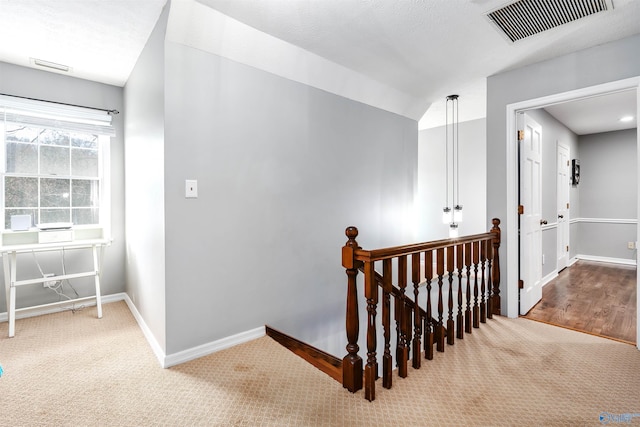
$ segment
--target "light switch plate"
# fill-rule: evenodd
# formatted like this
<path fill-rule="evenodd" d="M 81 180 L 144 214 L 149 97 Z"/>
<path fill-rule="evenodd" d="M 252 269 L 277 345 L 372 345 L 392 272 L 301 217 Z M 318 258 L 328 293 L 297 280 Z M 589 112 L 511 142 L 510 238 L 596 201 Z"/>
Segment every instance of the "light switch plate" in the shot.
<path fill-rule="evenodd" d="M 197 184 L 197 180 L 189 180 L 189 179 L 185 181 L 185 197 L 188 198 L 196 198 L 198 197 Z"/>

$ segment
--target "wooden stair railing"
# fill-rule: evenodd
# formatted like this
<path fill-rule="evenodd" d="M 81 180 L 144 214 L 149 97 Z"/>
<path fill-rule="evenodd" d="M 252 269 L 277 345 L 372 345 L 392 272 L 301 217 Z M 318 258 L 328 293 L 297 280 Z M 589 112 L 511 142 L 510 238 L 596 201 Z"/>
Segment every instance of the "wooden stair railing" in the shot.
<path fill-rule="evenodd" d="M 392 285 L 392 290 L 391 295 L 397 305 L 404 301 L 404 307 L 400 309 L 396 304 L 395 309 L 395 319 L 398 324 L 401 310 L 404 310 L 405 316 L 403 319 L 405 327 L 406 333 L 411 333 L 413 326 L 413 339 L 410 334 L 406 344 L 416 352 L 412 358 L 414 368 L 419 370 L 421 358 L 421 339 L 422 323 L 427 322 L 427 319 L 431 319 L 431 328 L 435 328 L 437 321 L 415 302 L 419 291 L 420 283 L 418 275 L 414 282 L 414 298 L 412 299 L 407 295 L 403 294 L 398 287 Z M 375 271 L 375 280 L 378 286 L 382 287 L 384 277 Z M 424 357 L 430 360 L 434 357 L 431 349 L 429 357 Z M 397 327 L 398 339 L 400 335 L 399 327 Z M 398 374 L 402 377 L 407 376 L 402 374 L 404 370 Z M 419 264 L 419 256 L 415 256 L 416 259 Z M 427 351 L 427 344 L 425 344 L 425 351 Z M 419 271 L 419 265 L 415 271 Z M 433 346 L 433 341 L 430 345 Z"/>
<path fill-rule="evenodd" d="M 395 356 L 399 377 L 407 377 L 409 355 L 411 355 L 413 369 L 420 369 L 423 350 L 425 359 L 432 360 L 434 344 L 437 352 L 445 352 L 445 342 L 450 345 L 484 323 L 495 314 L 500 315 L 500 273 L 499 256 L 500 236 L 499 219 L 493 218 L 491 232 L 458 238 L 373 250 L 364 250 L 357 244 L 358 229 L 350 226 L 345 231 L 348 240 L 342 250 L 342 263 L 347 273 L 347 308 L 346 317 L 347 353 L 342 362 L 342 384 L 352 393 L 364 388 L 365 398 L 370 401 L 375 400 L 375 383 L 378 377 L 378 337 L 382 337 L 382 386 L 392 388 L 393 358 L 391 348 L 391 318 L 392 306 L 396 332 Z M 366 328 L 367 364 L 358 354 L 359 320 L 356 278 L 359 271 L 363 272 L 367 315 Z M 382 332 L 377 330 L 378 304 L 381 296 L 382 300 L 381 318 Z M 422 284 L 425 288 L 426 300 L 424 310 L 419 304 Z M 413 287 L 412 297 L 407 294 L 408 270 Z M 382 275 L 376 272 L 376 263 L 382 264 Z M 397 287 L 392 283 L 395 263 Z M 437 293 L 437 301 L 432 301 L 432 291 Z M 421 257 L 424 257 L 424 271 L 421 271 Z M 466 292 L 462 291 L 466 281 Z M 454 284 L 458 289 L 454 295 Z M 432 306 L 437 306 L 435 314 Z"/>

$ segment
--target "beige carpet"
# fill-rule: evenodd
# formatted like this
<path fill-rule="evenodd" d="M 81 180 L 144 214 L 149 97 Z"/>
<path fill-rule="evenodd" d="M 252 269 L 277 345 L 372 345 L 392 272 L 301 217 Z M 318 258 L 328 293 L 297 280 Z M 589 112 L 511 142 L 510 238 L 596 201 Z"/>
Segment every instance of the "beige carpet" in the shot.
<path fill-rule="evenodd" d="M 353 395 L 330 378 L 266 337 L 169 369 L 160 368 L 128 308 L 123 302 L 104 304 L 104 319 L 96 319 L 94 307 L 75 313 L 67 312 L 16 321 L 16 338 L 7 338 L 7 322 L 0 323 L 0 363 L 5 371 L 0 380 L 0 426 L 144 426 L 148 425 L 257 426 L 479 426 L 602 425 L 598 417 L 607 412 L 611 424 L 629 418 L 629 425 L 640 425 L 640 352 L 633 346 L 523 319 L 496 318 L 440 354 L 418 371 L 410 369 L 408 379 L 395 378 L 392 390 L 383 389 L 378 381 L 375 402 L 366 402 L 361 391 Z"/>

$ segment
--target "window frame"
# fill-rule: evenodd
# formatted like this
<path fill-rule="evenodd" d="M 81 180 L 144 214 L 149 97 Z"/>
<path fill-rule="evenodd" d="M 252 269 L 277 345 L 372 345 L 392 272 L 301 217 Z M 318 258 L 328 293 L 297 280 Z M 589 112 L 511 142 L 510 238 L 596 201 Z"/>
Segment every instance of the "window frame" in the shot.
<path fill-rule="evenodd" d="M 57 177 L 55 175 L 42 173 L 40 169 L 40 149 L 43 145 L 38 141 L 37 157 L 38 169 L 35 173 L 7 172 L 7 144 L 5 133 L 7 123 L 13 123 L 33 128 L 61 130 L 70 134 L 77 133 L 92 134 L 97 136 L 97 177 L 86 177 L 71 174 L 73 160 L 72 155 L 74 148 L 71 139 L 66 147 L 69 151 L 69 175 L 60 175 L 61 179 L 68 179 L 70 188 L 74 179 L 83 179 L 94 180 L 98 182 L 98 224 L 72 225 L 73 230 L 87 230 L 84 234 L 95 236 L 97 230 L 102 238 L 110 238 L 111 208 L 110 139 L 115 134 L 111 125 L 111 116 L 105 111 L 94 112 L 82 107 L 52 104 L 44 101 L 24 100 L 17 100 L 20 105 L 17 117 L 27 117 L 28 122 L 17 120 L 9 113 L 16 101 L 12 100 L 7 105 L 5 96 L 0 96 L 0 136 L 1 140 L 0 161 L 0 180 L 1 202 L 0 211 L 3 221 L 0 230 L 3 234 L 12 232 L 9 219 L 4 217 L 7 215 L 5 181 L 8 176 L 18 176 L 34 177 L 38 180 Z M 36 211 L 39 218 L 43 208 L 39 193 Z M 69 205 L 70 221 L 73 222 L 73 204 L 71 199 Z M 37 218 L 32 218 L 32 228 L 38 222 Z M 38 192 L 42 186 L 38 181 Z M 32 122 L 30 113 L 34 118 Z M 43 122 L 39 124 L 41 117 Z"/>

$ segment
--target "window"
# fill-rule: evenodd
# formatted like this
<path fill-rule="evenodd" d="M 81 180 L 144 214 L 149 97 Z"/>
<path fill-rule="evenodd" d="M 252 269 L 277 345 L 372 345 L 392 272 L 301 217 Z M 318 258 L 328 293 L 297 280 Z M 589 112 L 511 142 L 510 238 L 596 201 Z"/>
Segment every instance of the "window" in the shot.
<path fill-rule="evenodd" d="M 3 229 L 10 229 L 12 215 L 31 215 L 33 225 L 48 223 L 71 223 L 75 226 L 105 226 L 109 220 L 108 168 L 109 152 L 109 136 L 114 134 L 110 124 L 110 116 L 105 112 L 96 112 L 81 108 L 54 105 L 21 99 L 19 109 L 15 105 L 16 101 L 0 97 L 0 128 L 3 142 L 2 165 Z"/>

